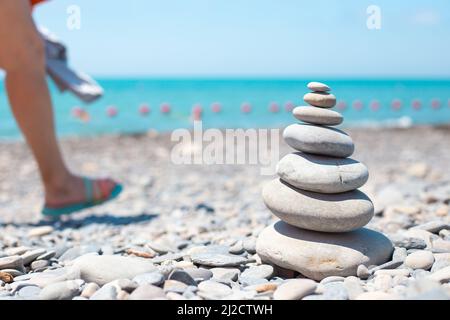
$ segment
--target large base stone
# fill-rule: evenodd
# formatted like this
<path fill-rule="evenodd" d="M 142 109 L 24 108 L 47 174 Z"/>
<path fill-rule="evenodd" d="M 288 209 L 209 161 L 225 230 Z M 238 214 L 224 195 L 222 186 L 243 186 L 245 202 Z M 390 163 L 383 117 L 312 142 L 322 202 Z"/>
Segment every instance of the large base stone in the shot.
<path fill-rule="evenodd" d="M 263 262 L 274 264 L 284 268 L 294 270 L 309 278 L 319 281 L 329 276 L 355 276 L 358 265 L 380 265 L 390 260 L 393 250 L 393 246 L 389 239 L 382 234 L 372 230 L 364 228 L 345 233 L 323 233 L 296 228 L 282 221 L 278 221 L 262 231 L 257 241 L 256 249 Z"/>

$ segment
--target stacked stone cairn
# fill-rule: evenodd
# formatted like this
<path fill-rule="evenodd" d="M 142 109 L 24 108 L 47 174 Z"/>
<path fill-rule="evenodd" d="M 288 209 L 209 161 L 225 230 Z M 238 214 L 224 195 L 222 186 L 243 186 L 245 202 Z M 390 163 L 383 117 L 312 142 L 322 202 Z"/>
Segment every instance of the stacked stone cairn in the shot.
<path fill-rule="evenodd" d="M 257 252 L 263 261 L 287 269 L 296 271 L 311 279 L 320 280 L 330 276 L 355 276 L 359 265 L 371 266 L 383 264 L 392 258 L 393 244 L 383 234 L 363 227 L 370 221 L 374 213 L 374 206 L 368 196 L 357 189 L 366 183 L 369 175 L 365 165 L 348 157 L 354 153 L 354 145 L 352 140 L 344 131 L 331 127 L 343 123 L 343 115 L 330 109 L 336 105 L 336 99 L 327 85 L 312 81 L 307 87 L 313 91 L 304 95 L 304 101 L 311 105 L 298 107 L 293 110 L 294 117 L 304 122 L 290 125 L 284 130 L 283 137 L 288 145 L 298 151 L 287 155 L 278 162 L 277 169 L 278 178 L 268 183 L 263 190 L 263 200 L 270 211 L 281 219 L 263 230 L 259 236 L 257 243 Z"/>

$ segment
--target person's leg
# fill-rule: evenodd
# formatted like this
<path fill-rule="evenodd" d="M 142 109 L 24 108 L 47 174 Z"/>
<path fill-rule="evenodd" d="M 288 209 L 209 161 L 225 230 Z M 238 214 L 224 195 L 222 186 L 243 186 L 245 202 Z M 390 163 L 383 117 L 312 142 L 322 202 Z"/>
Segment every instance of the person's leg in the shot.
<path fill-rule="evenodd" d="M 37 162 L 46 192 L 46 202 L 58 205 L 85 200 L 84 188 L 82 179 L 70 173 L 63 160 L 56 137 L 51 100 L 46 81 L 44 44 L 37 31 L 31 16 L 31 9 L 28 0 L 0 0 L 0 68 L 4 69 L 6 73 L 5 81 L 9 99 L 15 118 L 29 145 Z M 113 181 L 108 181 L 108 188 L 112 189 L 114 185 Z"/>

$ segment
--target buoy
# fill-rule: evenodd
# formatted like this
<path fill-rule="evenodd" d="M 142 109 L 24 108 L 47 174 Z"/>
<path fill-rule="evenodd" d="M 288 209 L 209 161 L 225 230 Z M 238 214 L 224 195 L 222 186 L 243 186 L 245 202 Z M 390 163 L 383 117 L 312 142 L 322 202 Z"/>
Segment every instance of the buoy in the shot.
<path fill-rule="evenodd" d="M 202 106 L 198 104 L 196 104 L 192 109 L 192 118 L 194 121 L 198 121 L 201 120 L 202 116 L 203 110 Z"/>
<path fill-rule="evenodd" d="M 113 117 L 117 116 L 118 112 L 117 108 L 114 106 L 109 106 L 106 111 L 107 116 L 109 117 Z"/>
<path fill-rule="evenodd" d="M 76 118 L 80 118 L 82 115 L 84 110 L 80 107 L 78 106 L 74 106 L 76 107 L 73 107 L 71 112 L 72 116 Z"/>
<path fill-rule="evenodd" d="M 150 112 L 150 107 L 146 104 L 142 104 L 139 108 L 139 113 L 143 116 L 145 116 L 149 114 Z"/>
<path fill-rule="evenodd" d="M 373 100 L 370 104 L 370 106 L 371 110 L 375 111 L 375 112 L 379 110 L 380 108 L 380 102 L 377 100 Z"/>
<path fill-rule="evenodd" d="M 436 99 L 434 99 L 431 101 L 431 105 L 434 110 L 436 110 L 440 108 L 441 107 L 441 103 L 440 100 Z"/>
<path fill-rule="evenodd" d="M 280 111 L 280 107 L 279 107 L 278 103 L 274 102 L 271 102 L 269 106 L 269 111 L 272 113 L 278 113 Z"/>
<path fill-rule="evenodd" d="M 422 104 L 420 100 L 416 99 L 414 99 L 411 104 L 414 111 L 415 110 L 419 110 L 421 108 Z"/>
<path fill-rule="evenodd" d="M 287 101 L 289 102 L 286 102 L 285 107 L 285 111 L 288 112 L 292 112 L 295 107 L 294 103 L 291 102 L 291 101 Z"/>
<path fill-rule="evenodd" d="M 358 111 L 362 110 L 363 106 L 363 105 L 362 101 L 358 100 L 355 100 L 353 103 L 353 108 Z"/>
<path fill-rule="evenodd" d="M 391 106 L 393 110 L 397 111 L 401 109 L 402 105 L 402 103 L 400 99 L 395 99 L 391 102 Z"/>
<path fill-rule="evenodd" d="M 450 100 L 449 98 L 447 104 L 450 109 Z"/>
<path fill-rule="evenodd" d="M 246 113 L 246 114 L 251 112 L 252 107 L 251 107 L 250 103 L 243 103 L 241 106 L 241 111 L 242 113 Z"/>
<path fill-rule="evenodd" d="M 211 105 L 211 109 L 213 113 L 220 113 L 222 108 L 220 103 L 216 102 Z"/>
<path fill-rule="evenodd" d="M 162 103 L 160 107 L 160 109 L 161 113 L 166 114 L 170 113 L 171 109 L 171 108 L 170 104 L 166 103 Z"/>
<path fill-rule="evenodd" d="M 337 104 L 336 108 L 339 110 L 343 111 L 344 110 L 347 108 L 347 103 L 344 101 L 339 101 Z"/>

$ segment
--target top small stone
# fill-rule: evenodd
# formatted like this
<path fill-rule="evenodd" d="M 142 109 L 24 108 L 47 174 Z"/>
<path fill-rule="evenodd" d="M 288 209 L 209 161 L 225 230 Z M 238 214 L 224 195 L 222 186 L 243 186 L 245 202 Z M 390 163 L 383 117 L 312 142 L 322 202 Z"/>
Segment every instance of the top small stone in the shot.
<path fill-rule="evenodd" d="M 311 90 L 317 92 L 327 92 L 331 90 L 330 87 L 325 84 L 318 82 L 311 82 L 306 86 Z"/>

